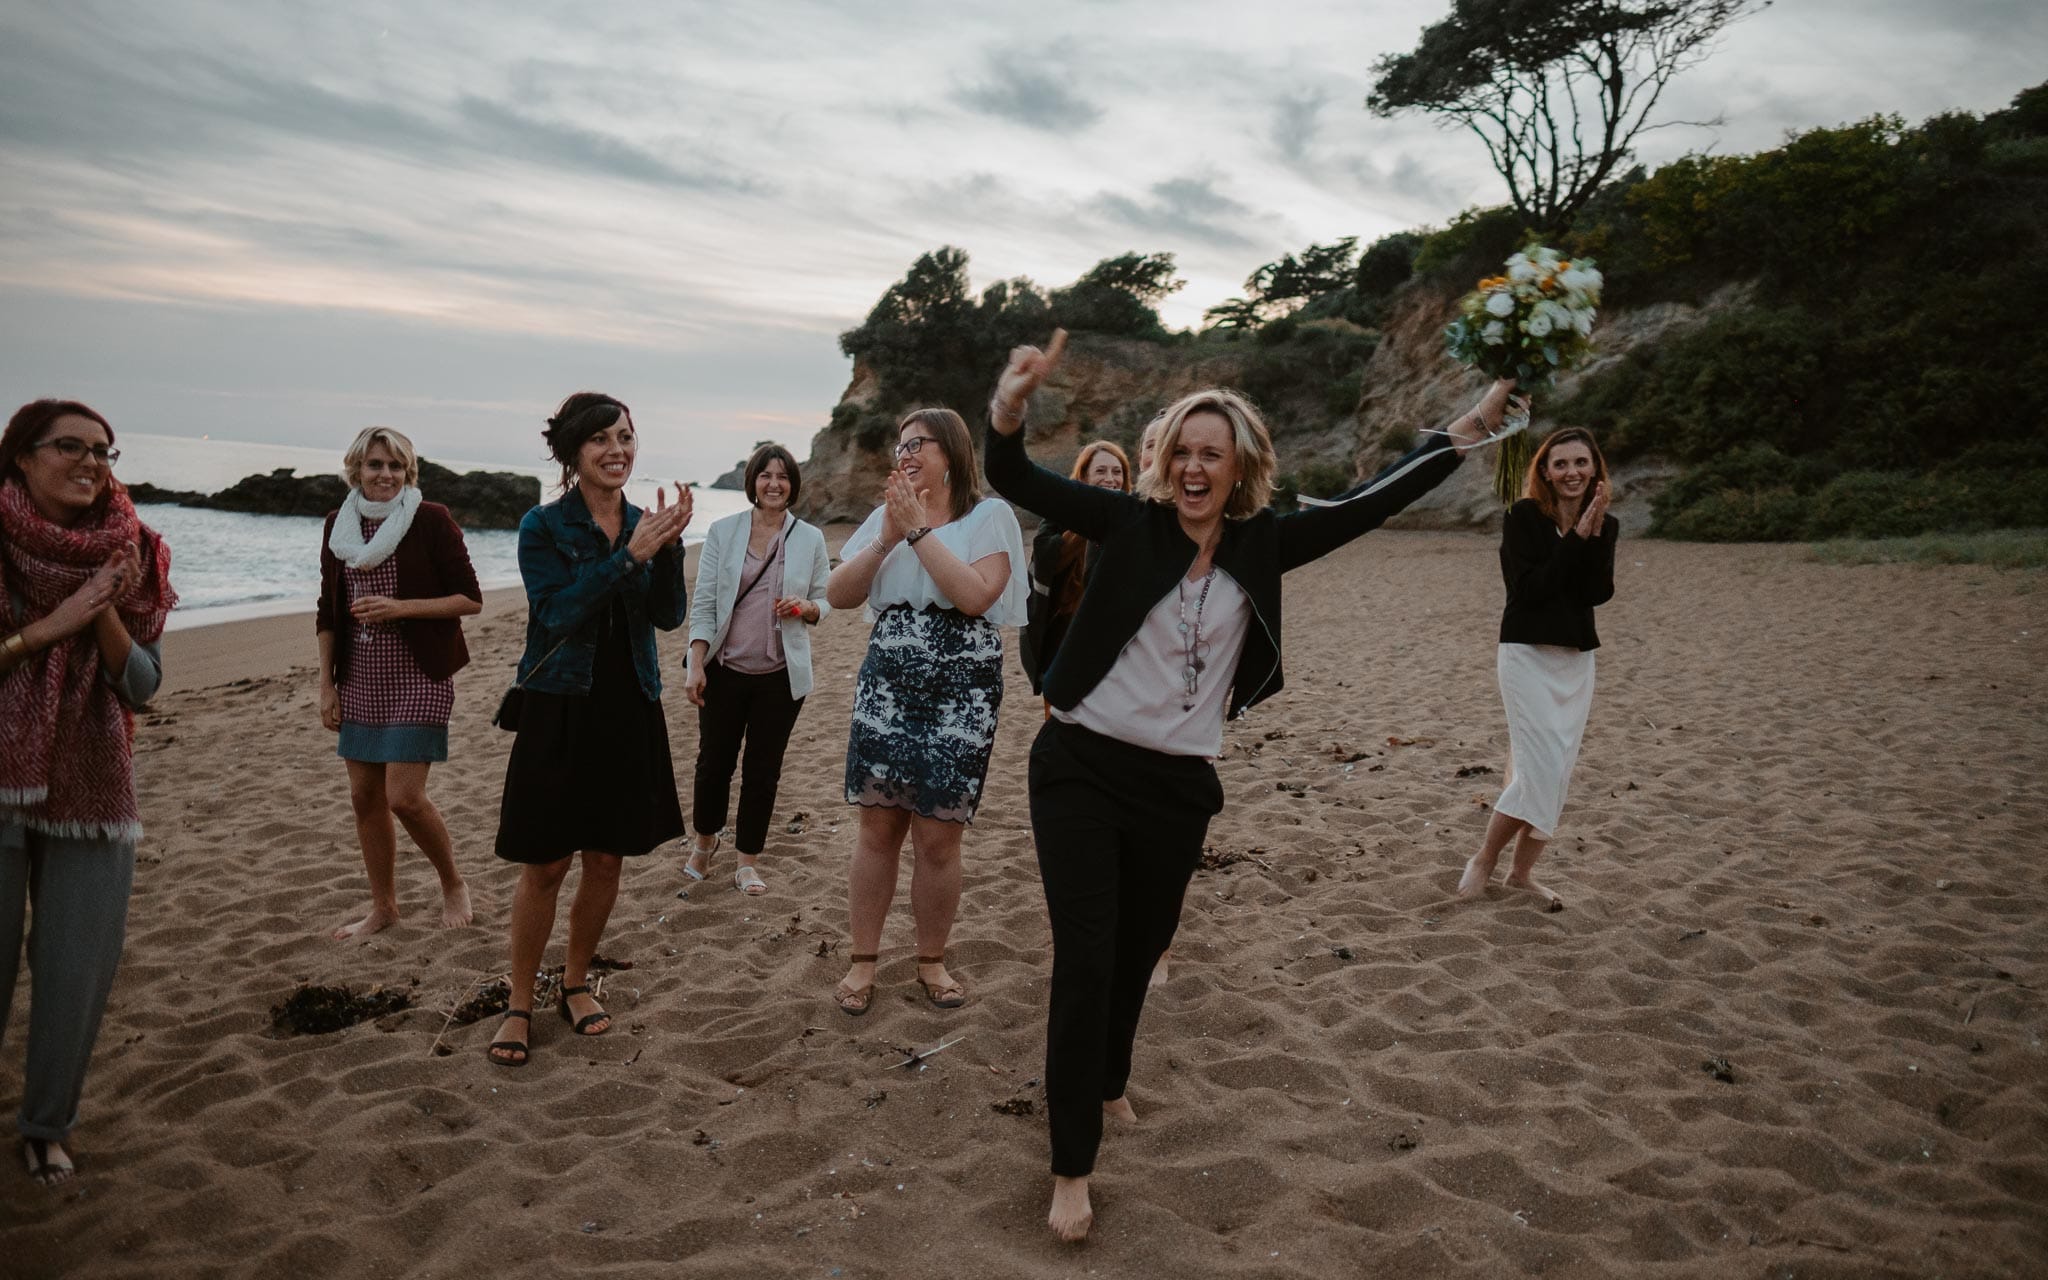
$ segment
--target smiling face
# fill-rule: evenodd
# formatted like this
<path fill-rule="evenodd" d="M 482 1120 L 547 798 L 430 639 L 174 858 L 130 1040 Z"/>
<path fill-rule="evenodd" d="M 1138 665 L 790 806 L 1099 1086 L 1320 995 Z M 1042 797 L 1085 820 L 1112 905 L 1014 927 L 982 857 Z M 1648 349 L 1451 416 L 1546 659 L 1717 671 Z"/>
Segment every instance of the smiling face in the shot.
<path fill-rule="evenodd" d="M 1124 464 L 1113 454 L 1106 449 L 1098 449 L 1089 460 L 1081 478 L 1085 484 L 1118 491 L 1126 490 Z"/>
<path fill-rule="evenodd" d="M 915 487 L 938 492 L 947 485 L 949 471 L 946 454 L 941 442 L 925 424 L 914 421 L 904 424 L 899 434 L 896 466 Z"/>
<path fill-rule="evenodd" d="M 576 472 L 578 483 L 591 491 L 622 492 L 633 471 L 637 450 L 637 435 L 628 416 L 621 414 L 611 426 L 594 433 L 583 441 L 579 449 Z"/>
<path fill-rule="evenodd" d="M 108 432 L 100 423 L 80 415 L 66 415 L 54 420 L 44 434 L 17 458 L 30 499 L 43 516 L 60 525 L 70 525 L 89 509 L 106 490 L 111 478 L 110 466 L 94 457 L 91 449 L 112 447 Z M 77 441 L 85 450 L 77 459 L 67 458 L 57 442 Z"/>
<path fill-rule="evenodd" d="M 780 458 L 771 458 L 761 469 L 754 480 L 754 499 L 756 507 L 769 512 L 780 512 L 787 509 L 790 495 L 790 481 L 786 466 Z"/>
<path fill-rule="evenodd" d="M 1591 449 L 1581 441 L 1562 442 L 1551 449 L 1544 463 L 1543 474 L 1562 504 L 1579 503 L 1587 494 L 1596 474 L 1596 466 Z"/>
<path fill-rule="evenodd" d="M 1166 476 L 1173 499 L 1184 525 L 1200 527 L 1221 520 L 1232 489 L 1241 475 L 1230 421 L 1219 413 L 1199 411 L 1185 417 L 1170 457 L 1165 460 Z"/>
<path fill-rule="evenodd" d="M 358 468 L 359 483 L 365 499 L 377 503 L 387 502 L 399 496 L 405 485 L 406 466 L 384 442 L 375 440 L 367 449 Z"/>

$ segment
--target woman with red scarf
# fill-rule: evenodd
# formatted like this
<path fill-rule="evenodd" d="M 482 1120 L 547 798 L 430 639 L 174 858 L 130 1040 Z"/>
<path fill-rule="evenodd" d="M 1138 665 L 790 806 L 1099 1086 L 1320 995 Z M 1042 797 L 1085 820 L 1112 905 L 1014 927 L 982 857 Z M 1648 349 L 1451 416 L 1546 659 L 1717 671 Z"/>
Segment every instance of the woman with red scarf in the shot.
<path fill-rule="evenodd" d="M 0 949 L 0 1034 L 4 1034 L 22 953 L 26 906 L 32 897 L 36 925 L 29 940 L 32 1002 L 19 1130 L 29 1174 L 46 1187 L 73 1176 L 68 1144 L 92 1048 L 120 956 L 140 825 L 132 767 L 133 709 L 147 702 L 161 682 L 159 640 L 176 596 L 169 583 L 169 548 L 139 520 L 127 493 L 112 477 L 114 434 L 104 417 L 81 403 L 45 399 L 23 406 L 0 434 L 0 726 Z"/>

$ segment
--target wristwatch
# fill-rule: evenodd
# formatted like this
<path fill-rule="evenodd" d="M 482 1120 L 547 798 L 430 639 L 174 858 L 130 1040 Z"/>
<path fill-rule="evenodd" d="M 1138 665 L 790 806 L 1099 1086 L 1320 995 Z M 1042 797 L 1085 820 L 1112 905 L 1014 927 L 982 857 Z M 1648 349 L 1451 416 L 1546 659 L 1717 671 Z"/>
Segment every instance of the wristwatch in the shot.
<path fill-rule="evenodd" d="M 931 532 L 931 526 L 924 526 L 908 531 L 904 536 L 905 545 L 912 545 Z"/>

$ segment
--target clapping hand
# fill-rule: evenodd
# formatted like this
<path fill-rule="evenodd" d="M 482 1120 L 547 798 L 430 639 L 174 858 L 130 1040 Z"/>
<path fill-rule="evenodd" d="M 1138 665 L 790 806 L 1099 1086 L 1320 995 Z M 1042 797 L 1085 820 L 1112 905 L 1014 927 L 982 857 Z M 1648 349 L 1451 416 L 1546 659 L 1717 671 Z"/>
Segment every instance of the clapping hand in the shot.
<path fill-rule="evenodd" d="M 128 585 L 139 573 L 139 554 L 133 546 L 113 555 L 78 588 L 51 611 L 46 621 L 59 632 L 53 639 L 66 639 L 89 626 L 122 595 Z"/>
<path fill-rule="evenodd" d="M 928 491 L 914 488 L 910 479 L 900 471 L 892 471 L 885 482 L 883 536 L 885 544 L 892 547 L 909 532 L 929 525 L 924 500 Z"/>
<path fill-rule="evenodd" d="M 657 488 L 657 505 L 652 511 L 644 511 L 628 543 L 627 552 L 636 562 L 644 564 L 662 550 L 673 545 L 679 540 L 693 513 L 693 493 L 687 486 L 677 483 L 675 504 L 668 503 L 666 489 Z"/>
<path fill-rule="evenodd" d="M 1607 482 L 1602 481 L 1597 484 L 1576 525 L 1574 530 L 1581 539 L 1590 541 L 1599 537 L 1603 529 L 1605 516 L 1609 505 L 1610 495 Z"/>
<path fill-rule="evenodd" d="M 1021 427 L 1024 408 L 1030 396 L 1050 375 L 1062 359 L 1068 336 L 1064 329 L 1056 329 L 1045 351 L 1031 346 L 1020 346 L 1012 350 L 1008 365 L 1000 376 L 992 402 L 993 414 L 997 430 L 1008 435 Z"/>

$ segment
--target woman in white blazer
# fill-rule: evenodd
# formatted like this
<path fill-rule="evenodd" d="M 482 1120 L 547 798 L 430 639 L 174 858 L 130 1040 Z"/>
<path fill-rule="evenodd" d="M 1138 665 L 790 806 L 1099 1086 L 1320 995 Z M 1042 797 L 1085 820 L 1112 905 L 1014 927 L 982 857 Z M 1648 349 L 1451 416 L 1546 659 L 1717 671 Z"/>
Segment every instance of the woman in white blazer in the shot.
<path fill-rule="evenodd" d="M 734 767 L 742 768 L 734 844 L 737 852 L 736 887 L 751 896 L 767 892 L 757 866 L 772 816 L 785 749 L 804 699 L 813 685 L 808 629 L 830 612 L 824 596 L 831 565 L 822 532 L 789 512 L 800 492 L 800 477 L 794 456 L 777 444 L 758 447 L 744 468 L 744 488 L 753 509 L 715 521 L 706 534 L 690 610 L 690 648 L 685 693 L 699 709 L 699 751 L 696 759 L 692 823 L 696 843 L 684 871 L 696 881 L 706 878 L 727 820 Z"/>

